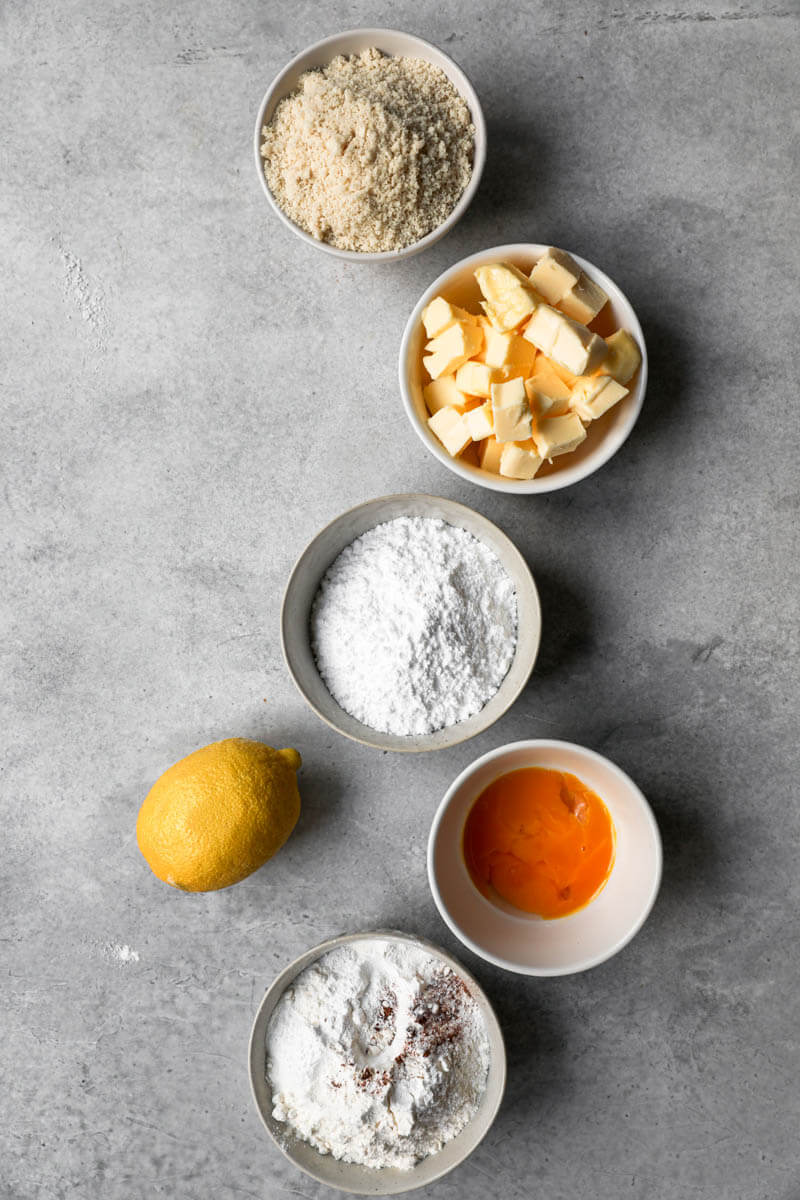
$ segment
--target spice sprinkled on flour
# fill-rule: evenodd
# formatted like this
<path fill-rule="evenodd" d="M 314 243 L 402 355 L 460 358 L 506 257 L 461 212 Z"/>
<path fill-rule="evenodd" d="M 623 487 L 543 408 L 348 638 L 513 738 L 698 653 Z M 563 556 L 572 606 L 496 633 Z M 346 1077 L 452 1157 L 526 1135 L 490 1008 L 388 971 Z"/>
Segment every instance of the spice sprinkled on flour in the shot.
<path fill-rule="evenodd" d="M 278 1003 L 267 1031 L 267 1075 L 273 1091 L 273 1117 L 317 1149 L 342 1160 L 372 1167 L 409 1168 L 456 1136 L 475 1114 L 486 1086 L 490 1048 L 483 1018 L 463 979 L 419 946 L 376 938 L 363 940 L 329 952 L 300 974 Z"/>
<path fill-rule="evenodd" d="M 438 519 L 410 517 L 379 524 L 346 547 L 326 572 L 312 607 L 311 642 L 318 669 L 333 698 L 349 714 L 375 730 L 400 735 L 424 735 L 452 725 L 479 712 L 499 688 L 511 665 L 517 641 L 517 603 L 514 585 L 494 551 L 470 533 Z"/>
<path fill-rule="evenodd" d="M 444 72 L 426 60 L 410 57 L 391 57 L 373 48 L 351 57 L 336 56 L 326 67 L 302 74 L 294 91 L 279 103 L 271 120 L 263 127 L 261 148 L 267 185 L 281 209 L 307 233 L 340 249 L 370 253 L 398 250 L 419 240 L 446 220 L 471 178 L 474 135 L 469 109 Z"/>

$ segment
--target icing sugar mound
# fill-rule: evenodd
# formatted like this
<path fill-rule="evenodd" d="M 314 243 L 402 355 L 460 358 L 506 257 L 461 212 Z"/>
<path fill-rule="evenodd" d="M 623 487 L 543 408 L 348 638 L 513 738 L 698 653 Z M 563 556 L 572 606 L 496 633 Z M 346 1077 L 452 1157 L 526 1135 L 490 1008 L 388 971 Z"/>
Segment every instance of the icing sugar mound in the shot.
<path fill-rule="evenodd" d="M 346 547 L 326 572 L 311 610 L 311 642 L 318 669 L 333 698 L 350 715 L 375 730 L 400 735 L 424 735 L 454 724 L 480 711 L 498 689 L 511 665 L 517 641 L 517 605 L 514 584 L 493 551 L 470 533 L 438 519 L 410 517 L 379 524 Z"/>
<path fill-rule="evenodd" d="M 273 1117 L 322 1153 L 373 1168 L 393 1167 L 407 1169 L 420 1159 L 438 1151 L 464 1128 L 478 1108 L 485 1088 L 489 1062 L 489 1043 L 483 1018 L 464 981 L 447 966 L 417 946 L 375 938 L 338 948 L 324 955 L 297 977 L 276 1007 L 267 1030 L 266 1069 L 273 1096 Z"/>

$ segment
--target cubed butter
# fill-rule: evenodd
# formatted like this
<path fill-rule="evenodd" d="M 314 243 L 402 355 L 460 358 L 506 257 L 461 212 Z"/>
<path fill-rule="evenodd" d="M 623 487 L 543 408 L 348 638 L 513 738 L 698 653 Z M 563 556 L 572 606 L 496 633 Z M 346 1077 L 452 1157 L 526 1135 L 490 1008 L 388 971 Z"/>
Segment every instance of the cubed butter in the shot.
<path fill-rule="evenodd" d="M 492 436 L 482 441 L 478 449 L 480 464 L 483 469 L 497 474 L 499 471 L 502 454 L 504 447 Z"/>
<path fill-rule="evenodd" d="M 477 319 L 474 315 L 459 307 L 452 304 L 443 297 L 439 296 L 434 299 L 423 311 L 421 319 L 427 338 L 434 338 L 456 321 L 475 323 Z"/>
<path fill-rule="evenodd" d="M 494 431 L 493 413 L 491 403 L 486 403 L 469 411 L 465 415 L 465 421 L 471 437 L 474 442 L 481 441 L 493 435 Z"/>
<path fill-rule="evenodd" d="M 453 407 L 444 407 L 428 419 L 429 426 L 451 456 L 456 457 L 469 445 L 471 438 L 464 415 L 460 413 Z"/>
<path fill-rule="evenodd" d="M 473 360 L 481 363 L 486 362 L 485 354 L 486 350 L 486 339 L 490 331 L 494 331 L 494 327 L 484 314 L 481 314 L 476 317 L 476 323 L 482 331 L 484 335 L 484 341 L 481 350 L 476 354 L 472 356 Z"/>
<path fill-rule="evenodd" d="M 532 435 L 540 456 L 551 460 L 557 456 L 572 452 L 586 437 L 586 431 L 578 416 L 574 412 L 567 415 L 541 419 L 536 422 Z"/>
<path fill-rule="evenodd" d="M 628 389 L 607 375 L 596 375 L 589 377 L 584 377 L 578 380 L 570 396 L 570 409 L 586 422 L 596 419 L 601 416 L 628 394 Z"/>
<path fill-rule="evenodd" d="M 573 286 L 559 301 L 559 309 L 573 319 L 584 324 L 588 324 L 593 320 L 608 301 L 608 295 L 582 271 L 579 279 Z"/>
<path fill-rule="evenodd" d="M 517 479 L 525 480 L 533 478 L 542 464 L 543 460 L 532 438 L 521 442 L 513 442 L 503 445 L 500 460 L 499 473 L 504 476 Z"/>
<path fill-rule="evenodd" d="M 522 337 L 533 345 L 545 355 L 551 356 L 552 349 L 564 318 L 557 310 L 548 305 L 540 305 L 522 331 Z"/>
<path fill-rule="evenodd" d="M 608 351 L 605 341 L 578 322 L 549 306 L 541 305 L 535 312 L 523 331 L 523 338 L 531 342 L 544 354 L 577 376 L 591 373 L 600 366 Z"/>
<path fill-rule="evenodd" d="M 523 441 L 531 437 L 532 427 L 531 411 L 525 392 L 524 382 L 520 377 L 507 382 L 493 384 L 491 401 L 494 425 L 494 435 L 498 442 L 504 443 L 516 441 Z"/>
<path fill-rule="evenodd" d="M 528 341 L 513 332 L 502 333 L 494 329 L 485 330 L 484 358 L 486 365 L 497 368 L 517 368 L 523 375 L 533 372 L 537 349 Z"/>
<path fill-rule="evenodd" d="M 477 323 L 459 322 L 450 326 L 430 342 L 426 348 L 430 351 L 429 355 L 423 358 L 423 364 L 433 380 L 454 372 L 466 361 L 482 349 L 484 336 L 483 331 Z"/>
<path fill-rule="evenodd" d="M 486 364 L 474 361 L 468 361 L 459 368 L 455 377 L 456 386 L 463 392 L 469 395 L 489 398 L 491 394 L 491 384 L 497 380 L 497 369 Z"/>
<path fill-rule="evenodd" d="M 501 332 L 508 332 L 514 329 L 529 317 L 541 299 L 529 280 L 519 269 L 508 263 L 496 263 L 476 268 L 475 277 L 484 299 L 482 307 L 492 325 Z"/>
<path fill-rule="evenodd" d="M 573 372 L 569 371 L 560 364 L 542 355 L 537 361 L 537 368 L 541 365 L 550 369 L 563 381 L 570 391 L 577 381 L 578 377 Z"/>
<path fill-rule="evenodd" d="M 468 398 L 457 388 L 454 375 L 445 375 L 433 380 L 423 387 L 423 397 L 429 413 L 433 415 L 442 408 L 450 406 L 462 410 Z"/>
<path fill-rule="evenodd" d="M 562 415 L 569 410 L 570 389 L 562 380 L 553 369 L 546 365 L 543 356 L 538 361 L 533 374 L 525 382 L 526 394 L 533 413 L 540 416 L 549 416 Z"/>
<path fill-rule="evenodd" d="M 599 368 L 607 354 L 606 342 L 596 334 L 592 333 L 583 325 L 564 316 L 565 324 L 560 328 L 551 352 L 551 357 L 577 376 L 590 374 Z"/>
<path fill-rule="evenodd" d="M 530 279 L 534 286 L 547 302 L 552 305 L 559 302 L 579 280 L 581 273 L 581 268 L 569 254 L 551 246 L 531 271 Z"/>
<path fill-rule="evenodd" d="M 641 363 L 641 353 L 637 344 L 628 331 L 624 330 L 619 330 L 606 339 L 608 354 L 602 365 L 603 372 L 615 379 L 618 383 L 627 384 L 631 379 Z"/>

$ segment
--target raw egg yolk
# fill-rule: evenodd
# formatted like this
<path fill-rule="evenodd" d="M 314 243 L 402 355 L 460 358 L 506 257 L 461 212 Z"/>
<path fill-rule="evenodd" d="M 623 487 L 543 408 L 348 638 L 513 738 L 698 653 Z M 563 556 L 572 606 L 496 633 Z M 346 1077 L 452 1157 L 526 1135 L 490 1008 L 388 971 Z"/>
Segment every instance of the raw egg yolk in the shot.
<path fill-rule="evenodd" d="M 583 907 L 597 894 L 609 876 L 614 858 L 615 838 L 612 820 L 603 801 L 574 775 L 546 768 L 523 768 L 506 774 L 493 781 L 478 797 L 468 815 L 463 836 L 463 853 L 472 881 L 484 895 L 491 898 L 491 890 L 518 909 L 547 918 L 563 917 Z"/>

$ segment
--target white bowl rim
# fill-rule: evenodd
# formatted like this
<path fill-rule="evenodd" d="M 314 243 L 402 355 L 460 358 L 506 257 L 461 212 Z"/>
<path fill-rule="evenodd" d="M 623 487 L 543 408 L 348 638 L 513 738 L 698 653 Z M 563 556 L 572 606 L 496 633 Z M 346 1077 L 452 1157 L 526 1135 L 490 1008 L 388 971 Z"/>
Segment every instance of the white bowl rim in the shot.
<path fill-rule="evenodd" d="M 593 263 L 570 251 L 578 265 L 604 288 L 618 294 L 630 311 L 630 330 L 638 340 L 642 358 L 632 404 L 625 423 L 615 436 L 599 442 L 591 457 L 573 466 L 562 467 L 554 474 L 528 480 L 505 479 L 501 476 L 479 475 L 474 467 L 468 467 L 450 456 L 437 440 L 423 427 L 415 410 L 406 379 L 406 367 L 411 339 L 418 326 L 423 309 L 454 274 L 490 256 L 513 261 L 514 255 L 542 255 L 549 245 L 536 243 L 511 243 L 488 248 L 468 256 L 451 265 L 432 282 L 415 306 L 407 322 L 401 339 L 399 361 L 399 382 L 404 408 L 414 430 L 428 451 L 451 471 L 471 484 L 491 490 L 514 494 L 545 494 L 579 482 L 595 473 L 619 451 L 632 432 L 642 408 L 648 379 L 648 354 L 642 328 L 631 302 L 616 282 Z"/>
<path fill-rule="evenodd" d="M 540 977 L 551 977 L 579 973 L 597 966 L 613 957 L 625 947 L 643 927 L 652 910 L 659 891 L 663 872 L 663 847 L 660 833 L 653 811 L 638 785 L 618 766 L 603 755 L 585 746 L 560 739 L 525 739 L 495 748 L 472 762 L 460 773 L 447 790 L 435 813 L 429 834 L 427 850 L 427 875 L 433 898 L 441 917 L 454 935 L 477 956 L 503 969 L 518 974 Z M 471 937 L 451 916 L 442 899 L 434 872 L 434 848 L 439 829 L 447 809 L 458 789 L 482 766 L 500 758 L 513 751 L 532 749 L 575 752 L 609 769 L 630 792 L 637 802 L 654 839 L 656 862 L 650 894 L 640 914 L 631 928 L 605 951 L 577 961 L 576 965 L 555 968 L 529 967 L 494 954 L 476 943 Z"/>
<path fill-rule="evenodd" d="M 463 216 L 476 194 L 485 167 L 487 148 L 487 128 L 480 100 L 466 73 L 451 56 L 434 44 L 416 35 L 385 27 L 365 27 L 345 30 L 308 45 L 291 59 L 272 81 L 265 93 L 258 110 L 254 138 L 255 164 L 263 191 L 275 214 L 298 237 L 312 247 L 349 262 L 374 263 L 397 261 L 416 255 L 445 236 Z M 468 106 L 475 130 L 471 178 L 456 205 L 446 219 L 418 241 L 397 251 L 365 252 L 344 250 L 317 239 L 302 229 L 281 209 L 267 184 L 260 152 L 261 129 L 264 123 L 264 114 L 276 91 L 306 56 L 350 37 L 374 37 L 378 40 L 385 35 L 406 39 L 421 49 L 433 51 L 448 62 L 459 81 L 456 89 Z"/>
<path fill-rule="evenodd" d="M 255 1061 L 264 1055 L 264 1048 L 256 1043 L 262 1012 L 277 992 L 283 993 L 300 972 L 331 950 L 359 941 L 375 939 L 401 941 L 419 946 L 444 962 L 467 982 L 479 1002 L 483 1018 L 492 1029 L 501 1054 L 491 1062 L 499 1076 L 496 1098 L 485 1131 L 460 1158 L 427 1181 L 424 1185 L 414 1184 L 407 1188 L 394 1189 L 391 1193 L 364 1192 L 347 1188 L 349 1194 L 397 1194 L 434 1183 L 462 1164 L 475 1150 L 488 1133 L 495 1121 L 504 1097 L 507 1079 L 507 1055 L 501 1026 L 491 1000 L 470 971 L 454 956 L 427 938 L 400 930 L 383 928 L 336 935 L 300 954 L 278 974 L 263 994 L 252 1023 L 248 1046 L 248 1076 L 251 1094 L 258 1115 L 273 1142 L 292 1165 L 318 1182 L 332 1188 L 328 1180 L 309 1171 L 292 1156 L 289 1149 L 278 1140 L 267 1122 L 256 1091 L 254 1079 Z M 423 1162 L 436 1157 L 430 1154 Z M 414 1168 L 409 1171 L 410 1178 Z"/>
<path fill-rule="evenodd" d="M 511 709 L 527 686 L 532 675 L 541 645 L 542 619 L 541 601 L 535 579 L 523 555 L 511 538 L 498 526 L 482 513 L 461 502 L 427 493 L 391 493 L 359 503 L 344 510 L 321 527 L 298 555 L 285 584 L 279 617 L 281 648 L 285 665 L 298 693 L 318 718 L 341 736 L 374 749 L 390 750 L 394 753 L 424 753 L 439 750 L 448 750 L 486 732 Z M 416 735 L 409 735 L 407 745 L 397 744 L 387 745 L 382 739 L 389 736 L 363 725 L 365 732 L 374 736 L 360 736 L 339 726 L 321 711 L 301 686 L 293 668 L 287 649 L 285 631 L 285 617 L 288 594 L 302 562 L 313 543 L 341 520 L 349 515 L 378 503 L 404 500 L 412 497 L 442 503 L 453 508 L 466 511 L 492 527 L 508 545 L 519 561 L 522 570 L 531 586 L 538 616 L 538 630 L 530 668 L 505 706 L 489 724 L 450 741 L 444 746 L 420 746 L 412 744 Z M 467 722 L 463 721 L 447 728 L 457 730 Z M 505 684 L 505 678 L 498 689 L 498 693 Z"/>

